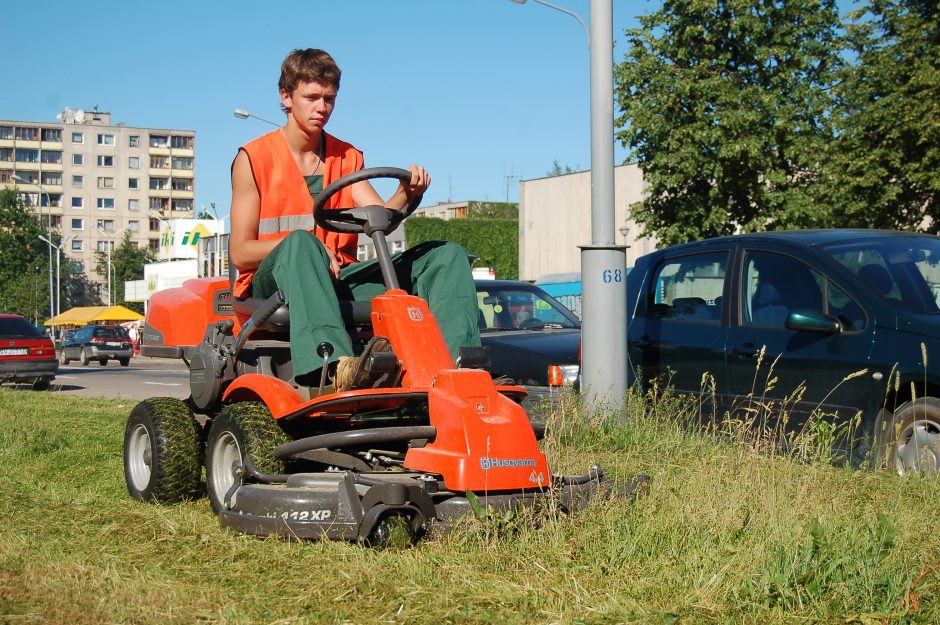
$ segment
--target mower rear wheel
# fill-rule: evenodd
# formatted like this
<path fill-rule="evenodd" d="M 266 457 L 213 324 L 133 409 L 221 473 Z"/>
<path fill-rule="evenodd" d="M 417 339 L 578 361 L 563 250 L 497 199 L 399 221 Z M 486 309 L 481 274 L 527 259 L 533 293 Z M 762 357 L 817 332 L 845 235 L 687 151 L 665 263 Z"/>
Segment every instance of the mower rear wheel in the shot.
<path fill-rule="evenodd" d="M 273 452 L 276 447 L 291 440 L 283 431 L 264 404 L 259 402 L 240 402 L 225 406 L 213 420 L 206 443 L 206 474 L 208 498 L 215 512 L 231 508 L 235 502 L 234 487 L 241 484 L 245 455 L 249 456 L 257 471 L 267 474 L 279 474 L 284 472 L 284 462 L 274 456 Z"/>
<path fill-rule="evenodd" d="M 60 348 L 59 359 L 59 363 L 62 365 L 67 365 L 70 363 L 70 359 L 67 356 L 64 348 Z"/>
<path fill-rule="evenodd" d="M 83 348 L 80 353 L 80 361 L 82 365 L 83 366 L 87 366 L 90 361 L 85 349 Z"/>
<path fill-rule="evenodd" d="M 134 408 L 129 417 L 125 432 L 124 455 L 125 478 L 129 494 L 136 499 L 149 502 L 174 503 L 194 498 L 199 495 L 201 474 L 199 425 L 189 407 L 182 400 L 166 397 L 157 397 L 142 401 Z"/>

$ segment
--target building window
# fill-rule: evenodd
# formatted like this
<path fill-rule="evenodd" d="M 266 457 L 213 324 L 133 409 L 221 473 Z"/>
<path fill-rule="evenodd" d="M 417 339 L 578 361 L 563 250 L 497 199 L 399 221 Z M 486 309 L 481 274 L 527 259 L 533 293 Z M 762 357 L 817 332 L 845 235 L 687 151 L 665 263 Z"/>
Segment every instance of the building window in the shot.
<path fill-rule="evenodd" d="M 8 184 L 12 182 L 12 171 L 8 170 L 0 170 L 0 184 Z"/>
<path fill-rule="evenodd" d="M 58 164 L 62 163 L 62 151 L 55 151 L 43 150 L 41 154 L 41 163 Z"/>
<path fill-rule="evenodd" d="M 391 252 L 394 253 L 398 253 L 404 250 L 404 241 L 392 241 Z"/>
<path fill-rule="evenodd" d="M 169 189 L 169 179 L 164 177 L 150 177 L 149 182 L 149 188 L 153 190 L 164 190 Z"/>
<path fill-rule="evenodd" d="M 158 198 L 150 197 L 149 200 L 149 209 L 162 212 L 169 208 L 169 200 L 166 198 Z"/>
<path fill-rule="evenodd" d="M 83 208 L 83 198 L 81 197 L 72 197 L 71 202 L 71 206 L 75 209 L 79 209 Z"/>
<path fill-rule="evenodd" d="M 110 189 L 114 188 L 114 177 L 98 177 L 97 184 L 98 188 L 103 188 Z"/>
<path fill-rule="evenodd" d="M 31 184 L 35 184 L 38 180 L 38 176 L 37 172 L 27 171 L 15 171 L 16 175 L 21 178 L 25 179 L 26 183 Z"/>
<path fill-rule="evenodd" d="M 357 249 L 357 259 L 359 262 L 368 260 L 368 250 L 366 245 L 360 244 Z"/>
<path fill-rule="evenodd" d="M 96 226 L 99 230 L 101 230 L 107 233 L 110 233 L 114 231 L 114 220 L 110 219 L 98 219 Z"/>
<path fill-rule="evenodd" d="M 84 144 L 84 137 L 83 133 L 79 132 L 72 132 L 72 144 Z"/>
<path fill-rule="evenodd" d="M 173 157 L 172 162 L 172 169 L 189 170 L 193 170 L 193 163 L 194 159 L 190 157 Z"/>
<path fill-rule="evenodd" d="M 155 218 L 150 218 L 149 223 L 149 228 L 151 232 L 158 232 L 160 229 L 160 220 Z"/>
<path fill-rule="evenodd" d="M 84 155 L 81 153 L 74 153 L 72 159 L 72 164 L 76 166 L 82 166 L 84 163 Z"/>
<path fill-rule="evenodd" d="M 111 146 L 115 145 L 115 139 L 114 135 L 110 134 L 97 134 L 97 141 L 99 145 L 107 145 Z"/>
<path fill-rule="evenodd" d="M 137 199 L 129 199 L 128 202 L 128 210 L 131 211 L 138 211 L 139 209 L 139 200 Z"/>
<path fill-rule="evenodd" d="M 73 175 L 72 178 L 72 186 L 75 187 L 83 187 L 84 183 L 82 175 Z"/>
<path fill-rule="evenodd" d="M 177 211 L 193 211 L 193 199 L 174 199 L 172 202 L 172 210 Z"/>
<path fill-rule="evenodd" d="M 140 231 L 139 222 L 140 221 L 135 220 L 132 220 L 128 221 L 128 231 L 132 232 L 136 232 L 135 233 Z"/>
<path fill-rule="evenodd" d="M 171 141 L 171 147 L 175 149 L 192 149 L 193 145 L 193 137 L 189 136 L 172 136 Z"/>
<path fill-rule="evenodd" d="M 60 172 L 42 172 L 42 184 L 47 185 L 62 185 L 62 176 Z"/>
<path fill-rule="evenodd" d="M 9 162 L 13 161 L 13 148 L 0 148 L 0 161 Z"/>
<path fill-rule="evenodd" d="M 62 133 L 61 129 L 54 129 L 44 128 L 41 132 L 42 141 L 55 142 L 61 142 L 62 137 Z"/>
<path fill-rule="evenodd" d="M 71 230 L 84 230 L 84 218 L 71 218 Z"/>
<path fill-rule="evenodd" d="M 159 251 L 159 239 L 149 239 L 148 244 L 148 248 L 152 251 L 156 252 Z"/>
<path fill-rule="evenodd" d="M 150 156 L 150 169 L 169 169 L 169 159 L 165 156 Z"/>
<path fill-rule="evenodd" d="M 98 240 L 96 243 L 97 250 L 101 252 L 105 252 L 113 248 L 111 245 L 112 242 L 109 240 Z"/>
<path fill-rule="evenodd" d="M 99 155 L 97 158 L 97 162 L 98 166 L 105 167 L 114 167 L 114 157 L 109 155 Z"/>
<path fill-rule="evenodd" d="M 12 140 L 14 136 L 13 130 L 13 126 L 0 126 L 0 140 Z"/>
<path fill-rule="evenodd" d="M 97 198 L 97 208 L 105 210 L 114 210 L 115 206 L 114 198 Z"/>
<path fill-rule="evenodd" d="M 174 178 L 172 181 L 172 189 L 180 191 L 193 191 L 193 180 L 188 178 Z"/>
<path fill-rule="evenodd" d="M 166 148 L 168 144 L 168 136 L 164 135 L 150 135 L 149 140 L 149 146 L 155 148 Z"/>
<path fill-rule="evenodd" d="M 36 141 L 39 137 L 39 129 L 35 127 L 16 127 L 14 131 L 15 140 L 32 141 Z"/>
<path fill-rule="evenodd" d="M 139 169 L 139 157 L 135 156 L 129 157 L 127 166 L 131 169 Z"/>
<path fill-rule="evenodd" d="M 139 187 L 139 179 L 137 178 L 129 178 L 128 181 L 128 188 L 131 189 L 138 189 Z"/>
<path fill-rule="evenodd" d="M 73 239 L 71 242 L 71 247 L 72 251 L 79 252 L 83 250 L 83 241 L 80 239 Z M 81 261 L 76 261 L 79 262 Z"/>
<path fill-rule="evenodd" d="M 130 135 L 129 138 L 129 147 L 134 148 L 140 147 L 139 146 L 139 136 L 137 135 Z"/>
<path fill-rule="evenodd" d="M 59 207 L 61 204 L 61 194 L 56 194 L 42 193 L 41 196 L 41 206 L 46 207 L 50 206 L 55 207 Z"/>
<path fill-rule="evenodd" d="M 39 150 L 33 149 L 17 148 L 15 151 L 15 159 L 17 162 L 34 163 L 39 163 Z"/>

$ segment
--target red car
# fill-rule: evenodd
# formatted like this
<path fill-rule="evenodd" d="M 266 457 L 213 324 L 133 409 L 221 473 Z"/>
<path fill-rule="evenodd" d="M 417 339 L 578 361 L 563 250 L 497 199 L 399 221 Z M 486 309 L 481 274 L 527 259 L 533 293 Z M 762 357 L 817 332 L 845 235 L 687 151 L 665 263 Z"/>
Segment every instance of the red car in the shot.
<path fill-rule="evenodd" d="M 23 317 L 18 315 L 0 314 L 0 383 L 6 382 L 31 383 L 35 391 L 48 389 L 58 369 L 55 349 L 51 340 L 45 336 Z"/>

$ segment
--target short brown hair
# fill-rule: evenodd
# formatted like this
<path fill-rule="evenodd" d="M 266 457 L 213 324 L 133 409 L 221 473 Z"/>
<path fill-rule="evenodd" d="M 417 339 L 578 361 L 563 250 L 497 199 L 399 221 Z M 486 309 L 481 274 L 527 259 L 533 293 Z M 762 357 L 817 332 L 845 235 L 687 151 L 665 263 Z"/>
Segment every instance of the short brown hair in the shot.
<path fill-rule="evenodd" d="M 338 90 L 340 85 L 341 71 L 331 56 L 323 50 L 310 48 L 306 49 L 295 49 L 283 60 L 279 82 L 279 90 L 291 94 L 301 82 L 318 82 L 330 85 Z"/>

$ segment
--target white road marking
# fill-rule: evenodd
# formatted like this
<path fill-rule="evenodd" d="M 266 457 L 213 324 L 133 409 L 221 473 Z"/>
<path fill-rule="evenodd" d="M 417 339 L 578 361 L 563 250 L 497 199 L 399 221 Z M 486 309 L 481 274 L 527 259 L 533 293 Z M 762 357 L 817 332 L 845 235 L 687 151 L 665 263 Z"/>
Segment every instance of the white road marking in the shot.
<path fill-rule="evenodd" d="M 181 386 L 181 384 L 179 383 L 171 383 L 153 382 L 145 381 L 141 383 L 144 384 L 154 385 L 171 386 Z"/>

